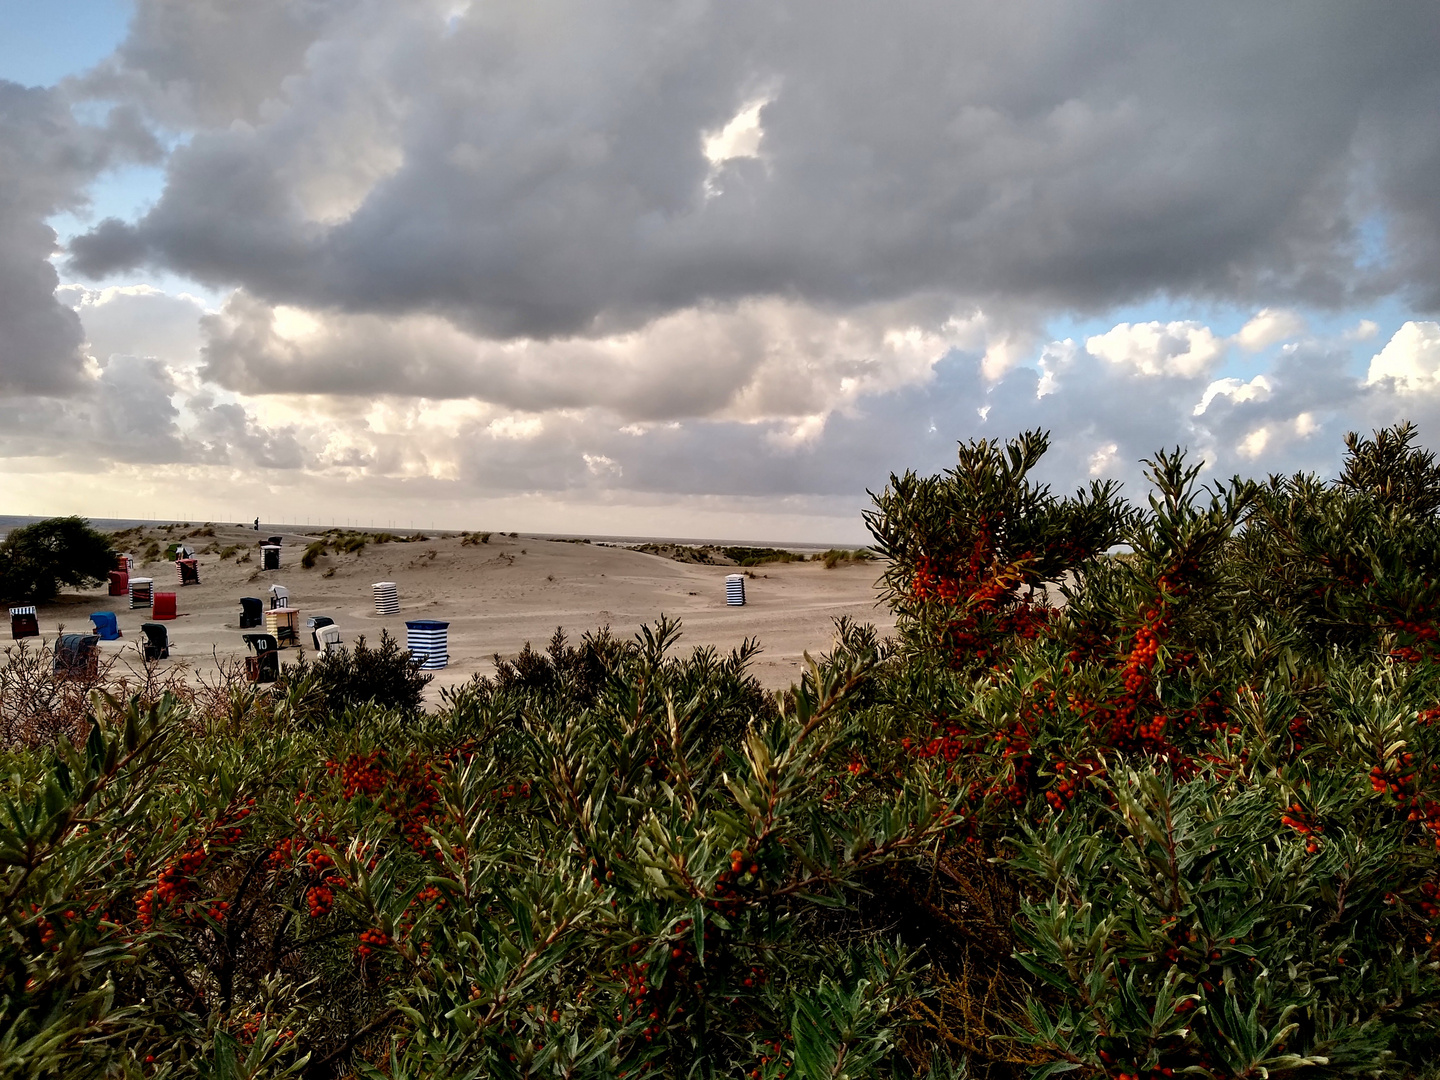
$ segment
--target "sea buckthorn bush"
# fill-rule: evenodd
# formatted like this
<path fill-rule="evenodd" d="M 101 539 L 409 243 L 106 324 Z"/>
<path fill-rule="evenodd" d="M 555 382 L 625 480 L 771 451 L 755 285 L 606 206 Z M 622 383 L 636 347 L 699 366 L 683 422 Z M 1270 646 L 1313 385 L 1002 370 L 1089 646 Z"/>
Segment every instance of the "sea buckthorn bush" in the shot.
<path fill-rule="evenodd" d="M 626 641 L 602 630 L 526 652 L 423 706 L 424 677 L 395 644 L 289 667 L 275 686 L 146 680 L 95 689 L 86 712 L 68 690 L 64 724 L 29 717 L 0 760 L 0 1075 L 31 1077 L 851 1077 L 1419 1077 L 1436 1075 L 1440 956 L 1440 673 L 1435 645 L 1440 473 L 1408 424 L 1350 440 L 1342 475 L 1206 483 L 1178 449 L 1153 455 L 1143 501 L 1104 483 L 1061 497 L 1034 480 L 1049 442 L 1043 432 L 961 445 L 957 468 L 937 477 L 893 476 L 868 517 L 884 593 L 898 617 L 893 641 L 847 621 L 790 692 L 768 695 L 746 671 L 758 648 L 682 651 L 678 625 L 663 619 Z"/>
<path fill-rule="evenodd" d="M 1047 439 L 1034 431 L 1003 447 L 986 441 L 961 447 L 959 468 L 936 478 L 894 477 L 871 515 L 901 641 L 869 723 L 888 734 L 864 767 L 904 776 L 907 756 L 941 762 L 961 804 L 961 835 L 938 848 L 931 922 L 904 939 L 934 961 L 922 1027 L 981 1071 L 1102 1076 L 1432 1075 L 1437 1046 L 1437 846 L 1440 842 L 1440 670 L 1435 649 L 1440 470 L 1404 424 L 1366 439 L 1351 435 L 1343 475 L 1330 484 L 1308 476 L 1202 484 L 1178 449 L 1149 460 L 1146 506 L 1125 506 L 1103 485 L 1060 499 L 1030 479 Z M 972 942 L 977 890 L 1005 901 L 1006 948 L 984 950 Z M 964 870 L 963 848 L 991 861 L 1010 891 Z"/>
<path fill-rule="evenodd" d="M 937 769 L 885 799 L 838 799 L 831 785 L 863 733 L 845 711 L 878 662 L 874 652 L 827 657 L 783 704 L 768 699 L 744 670 L 751 653 L 678 655 L 676 625 L 664 621 L 629 643 L 595 635 L 574 652 L 605 659 L 601 680 L 557 639 L 558 685 L 500 687 L 485 679 L 453 691 L 430 713 L 353 704 L 332 724 L 301 673 L 245 722 L 197 716 L 194 700 L 97 697 L 87 743 L 12 753 L 0 854 L 6 934 L 0 955 L 0 1073 L 24 1076 L 808 1075 L 899 1061 L 901 1030 L 924 970 L 915 954 L 872 926 L 829 924 L 877 869 L 922 855 L 953 821 Z M 754 724 L 736 725 L 737 710 L 758 701 Z"/>

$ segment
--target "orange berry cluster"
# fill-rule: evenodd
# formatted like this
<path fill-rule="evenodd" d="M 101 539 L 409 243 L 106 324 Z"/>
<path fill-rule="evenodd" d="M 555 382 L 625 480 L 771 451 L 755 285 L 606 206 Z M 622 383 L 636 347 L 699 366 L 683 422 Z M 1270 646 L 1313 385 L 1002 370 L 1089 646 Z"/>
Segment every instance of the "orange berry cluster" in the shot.
<path fill-rule="evenodd" d="M 1440 848 L 1440 803 L 1426 798 L 1418 798 L 1411 803 L 1411 807 L 1406 820 L 1418 823 L 1434 835 L 1436 848 Z"/>
<path fill-rule="evenodd" d="M 298 848 L 305 842 L 299 838 L 287 837 L 278 842 L 275 846 L 267 860 L 268 867 L 273 870 L 281 870 L 287 868 L 293 863 Z"/>
<path fill-rule="evenodd" d="M 253 1044 L 263 1025 L 265 1018 L 262 1013 L 255 1013 L 240 1026 L 237 1032 L 237 1040 L 246 1045 Z M 292 1029 L 287 1029 L 278 1035 L 277 1042 L 285 1042 L 294 1038 L 296 1032 Z"/>
<path fill-rule="evenodd" d="M 1291 828 L 1300 835 L 1307 838 L 1306 851 L 1312 854 L 1319 850 L 1316 837 L 1324 831 L 1318 824 L 1314 823 L 1311 817 L 1300 803 L 1296 802 L 1290 805 L 1281 817 L 1281 823 Z"/>
<path fill-rule="evenodd" d="M 58 951 L 59 945 L 56 939 L 65 928 L 64 923 L 77 919 L 77 913 L 72 909 L 68 909 L 59 915 L 39 920 L 40 932 L 40 943 L 43 948 L 52 951 Z M 30 908 L 32 914 L 38 915 L 40 909 L 38 905 L 32 904 Z"/>
<path fill-rule="evenodd" d="M 414 926 L 417 916 L 417 908 L 426 904 L 432 905 L 436 914 L 446 910 L 448 903 L 437 886 L 429 886 L 417 892 L 408 904 L 399 921 L 399 938 L 409 941 L 414 931 Z M 428 953 L 430 946 L 428 942 L 422 941 L 419 946 L 422 953 Z"/>
<path fill-rule="evenodd" d="M 764 1050 L 760 1059 L 759 1067 L 752 1069 L 749 1075 L 752 1080 L 757 1080 L 762 1075 L 760 1067 L 768 1066 L 772 1061 L 779 1063 L 781 1067 L 775 1074 L 775 1080 L 784 1080 L 793 1065 L 793 1056 L 787 1051 L 779 1040 L 768 1040 L 763 1044 Z"/>
<path fill-rule="evenodd" d="M 743 899 L 743 889 L 763 884 L 762 869 L 753 855 L 739 849 L 731 851 L 729 868 L 720 872 L 717 876 L 714 888 L 714 897 L 708 905 L 717 910 L 738 909 Z"/>
<path fill-rule="evenodd" d="M 1137 695 L 1147 688 L 1151 671 L 1154 667 L 1166 625 L 1163 607 L 1158 606 L 1142 612 L 1143 625 L 1135 632 L 1132 648 L 1123 672 L 1123 681 L 1126 693 Z"/>
<path fill-rule="evenodd" d="M 376 749 L 368 754 L 352 754 L 340 763 L 330 760 L 325 763 L 327 772 L 333 775 L 338 774 L 341 780 L 343 797 L 348 800 L 360 795 L 372 797 L 380 792 L 386 786 L 386 777 L 380 765 L 381 751 Z"/>
<path fill-rule="evenodd" d="M 438 859 L 426 830 L 433 822 L 440 799 L 439 792 L 440 774 L 434 764 L 412 753 L 393 768 L 387 761 L 385 751 L 378 749 L 366 754 L 352 754 L 342 762 L 326 761 L 327 772 L 340 777 L 343 797 L 348 800 L 362 795 L 378 801 L 397 827 L 408 844 L 419 854 L 432 854 Z"/>
<path fill-rule="evenodd" d="M 370 956 L 373 952 L 387 948 L 391 943 L 390 937 L 384 930 L 377 928 L 364 929 L 360 934 L 356 952 L 362 959 Z"/>
<path fill-rule="evenodd" d="M 317 885 L 308 889 L 306 893 L 306 899 L 309 917 L 313 919 L 323 917 L 329 914 L 332 909 L 334 901 L 333 889 L 326 885 Z"/>
<path fill-rule="evenodd" d="M 988 522 L 981 521 L 974 534 L 962 567 L 959 559 L 920 556 L 908 590 L 913 599 L 923 602 L 938 602 L 950 608 L 964 608 L 961 617 L 947 621 L 943 629 L 944 645 L 958 666 L 990 660 L 1001 640 L 1013 636 L 1030 639 L 1038 635 L 1051 617 L 1051 610 L 1017 594 L 1024 581 L 1023 565 L 1033 558 L 1028 550 L 1009 562 L 996 548 Z"/>
<path fill-rule="evenodd" d="M 1397 659 L 1411 663 L 1417 663 L 1423 660 L 1431 660 L 1440 659 L 1440 652 L 1437 652 L 1437 639 L 1440 639 L 1440 627 L 1432 614 L 1412 620 L 1398 619 L 1393 620 L 1393 628 L 1410 639 L 1412 643 L 1399 646 L 1392 651 L 1391 655 Z"/>
<path fill-rule="evenodd" d="M 1392 796 L 1398 804 L 1403 805 L 1410 800 L 1416 776 L 1414 769 L 1414 755 L 1408 752 L 1399 755 L 1389 770 L 1379 764 L 1370 769 L 1370 781 L 1374 791 Z"/>
<path fill-rule="evenodd" d="M 137 902 L 137 908 L 141 922 L 147 926 L 152 924 L 162 907 L 179 903 L 186 899 L 190 893 L 194 877 L 206 858 L 206 852 L 200 843 L 192 843 L 183 852 L 164 867 L 158 876 L 156 886 L 145 893 Z"/>
<path fill-rule="evenodd" d="M 1045 793 L 1046 800 L 1057 813 L 1063 810 L 1074 798 L 1080 786 L 1087 778 L 1101 771 L 1098 762 L 1091 760 L 1072 762 L 1057 760 L 1054 764 L 1056 782 L 1053 788 Z"/>
<path fill-rule="evenodd" d="M 1433 881 L 1426 881 L 1421 884 L 1420 891 L 1423 898 L 1418 902 L 1417 906 L 1426 918 L 1432 920 L 1440 919 L 1440 885 Z"/>

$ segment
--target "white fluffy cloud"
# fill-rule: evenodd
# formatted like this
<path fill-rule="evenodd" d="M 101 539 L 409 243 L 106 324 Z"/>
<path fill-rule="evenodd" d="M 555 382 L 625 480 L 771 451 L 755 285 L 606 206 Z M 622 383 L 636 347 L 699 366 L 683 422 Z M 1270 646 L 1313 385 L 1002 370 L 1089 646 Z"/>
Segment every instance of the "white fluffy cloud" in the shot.
<path fill-rule="evenodd" d="M 1248 352 L 1259 352 L 1277 343 L 1294 337 L 1304 332 L 1306 325 L 1304 318 L 1299 313 L 1290 310 L 1265 308 L 1259 312 L 1247 322 L 1235 336 L 1236 343 Z"/>
<path fill-rule="evenodd" d="M 1200 401 L 1193 410 L 1193 415 L 1200 416 L 1204 414 L 1216 397 L 1224 395 L 1233 402 L 1262 401 L 1267 400 L 1272 391 L 1271 382 L 1263 375 L 1258 375 L 1247 382 L 1232 377 L 1216 380 L 1207 387 Z"/>
<path fill-rule="evenodd" d="M 1440 390 L 1440 323 L 1410 321 L 1402 325 L 1380 352 L 1371 359 L 1367 377 L 1367 384 L 1391 383 L 1399 395 L 1436 397 Z"/>
<path fill-rule="evenodd" d="M 1089 353 L 1115 365 L 1149 377 L 1162 375 L 1188 379 L 1205 375 L 1223 355 L 1224 343 L 1207 327 L 1192 321 L 1178 321 L 1164 324 L 1157 322 L 1138 324 L 1123 323 L 1104 333 L 1087 338 L 1086 348 Z"/>

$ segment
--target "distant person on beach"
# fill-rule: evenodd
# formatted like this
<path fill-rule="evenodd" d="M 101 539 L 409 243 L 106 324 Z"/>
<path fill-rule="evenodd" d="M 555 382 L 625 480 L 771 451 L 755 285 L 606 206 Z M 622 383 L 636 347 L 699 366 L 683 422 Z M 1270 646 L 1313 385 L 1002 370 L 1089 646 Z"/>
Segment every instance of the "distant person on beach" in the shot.
<path fill-rule="evenodd" d="M 254 519 L 254 530 L 259 532 L 260 525 L 260 521 L 258 517 Z"/>

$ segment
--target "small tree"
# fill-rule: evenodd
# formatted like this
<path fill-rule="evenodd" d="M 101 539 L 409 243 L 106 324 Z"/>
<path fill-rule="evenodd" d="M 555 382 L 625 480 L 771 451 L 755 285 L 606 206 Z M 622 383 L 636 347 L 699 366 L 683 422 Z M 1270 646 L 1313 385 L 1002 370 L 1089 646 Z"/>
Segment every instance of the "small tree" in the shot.
<path fill-rule="evenodd" d="M 105 580 L 108 571 L 114 567 L 114 553 L 109 538 L 90 527 L 88 521 L 78 516 L 47 519 L 14 529 L 0 546 L 0 595 L 13 600 L 27 599 L 40 604 L 53 599 L 62 586 L 79 588 Z"/>

